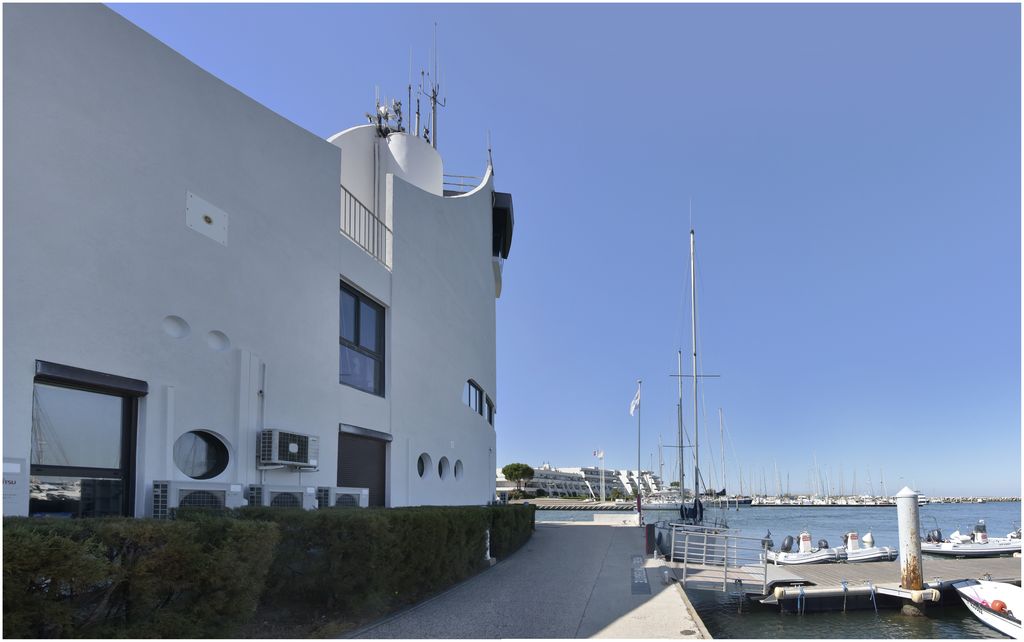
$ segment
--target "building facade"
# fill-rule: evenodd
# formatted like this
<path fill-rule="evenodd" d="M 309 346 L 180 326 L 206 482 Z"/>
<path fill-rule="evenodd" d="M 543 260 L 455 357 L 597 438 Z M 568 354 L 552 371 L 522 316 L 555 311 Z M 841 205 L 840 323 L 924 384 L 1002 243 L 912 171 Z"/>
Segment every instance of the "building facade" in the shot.
<path fill-rule="evenodd" d="M 151 515 L 191 502 L 295 504 L 310 508 L 353 498 L 362 505 L 485 504 L 494 498 L 496 387 L 495 306 L 512 232 L 512 196 L 495 191 L 489 166 L 475 188 L 445 192 L 441 156 L 426 140 L 386 122 L 348 129 L 324 141 L 231 88 L 101 5 L 9 5 L 4 7 L 4 514 Z"/>
<path fill-rule="evenodd" d="M 538 490 L 543 491 L 542 496 L 559 497 L 586 497 L 600 500 L 602 471 L 597 467 L 552 467 L 546 463 L 534 468 L 534 477 L 522 485 L 525 494 L 536 495 Z M 616 489 L 623 497 L 636 495 L 636 471 L 604 469 L 605 498 L 609 499 Z M 654 494 L 662 489 L 660 478 L 650 471 L 643 471 L 640 476 L 643 496 Z M 499 501 L 505 501 L 516 485 L 506 480 L 500 469 L 496 469 L 496 486 Z"/>

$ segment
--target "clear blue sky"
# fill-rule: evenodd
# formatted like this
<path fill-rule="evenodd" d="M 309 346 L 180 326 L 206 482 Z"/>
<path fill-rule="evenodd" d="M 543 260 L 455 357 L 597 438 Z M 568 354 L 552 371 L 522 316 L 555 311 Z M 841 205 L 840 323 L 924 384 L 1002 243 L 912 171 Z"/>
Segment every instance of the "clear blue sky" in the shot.
<path fill-rule="evenodd" d="M 481 174 L 488 130 L 492 135 L 497 188 L 515 195 L 516 230 L 498 309 L 498 463 L 592 465 L 591 451 L 603 447 L 609 467 L 636 467 L 636 421 L 627 414 L 637 378 L 644 379 L 642 466 L 657 465 L 657 438 L 675 442 L 676 350 L 689 351 L 687 201 L 692 197 L 697 240 L 702 371 L 723 376 L 707 383 L 703 394 L 715 449 L 701 458 L 718 460 L 717 408 L 722 406 L 734 449 L 728 449 L 729 491 L 737 490 L 736 464 L 760 486 L 762 467 L 773 492 L 775 463 L 794 491 L 808 489 L 813 460 L 836 481 L 842 466 L 847 491 L 856 470 L 859 492 L 884 478 L 889 493 L 911 484 L 928 494 L 1021 494 L 1020 6 L 990 5 L 240 5 L 112 5 L 117 11 L 237 89 L 320 137 L 366 121 L 377 85 L 390 96 L 405 96 L 411 46 L 417 70 L 426 61 L 436 20 L 449 106 L 442 112 L 439 141 L 447 173 Z"/>

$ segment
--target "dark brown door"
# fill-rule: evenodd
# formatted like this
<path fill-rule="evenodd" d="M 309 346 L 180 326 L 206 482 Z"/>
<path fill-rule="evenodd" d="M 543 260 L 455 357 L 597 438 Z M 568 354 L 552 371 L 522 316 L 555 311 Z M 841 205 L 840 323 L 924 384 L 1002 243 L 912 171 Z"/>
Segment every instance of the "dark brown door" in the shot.
<path fill-rule="evenodd" d="M 387 443 L 383 440 L 345 433 L 339 433 L 338 470 L 338 486 L 369 488 L 369 506 L 385 506 L 386 474 L 386 453 Z"/>

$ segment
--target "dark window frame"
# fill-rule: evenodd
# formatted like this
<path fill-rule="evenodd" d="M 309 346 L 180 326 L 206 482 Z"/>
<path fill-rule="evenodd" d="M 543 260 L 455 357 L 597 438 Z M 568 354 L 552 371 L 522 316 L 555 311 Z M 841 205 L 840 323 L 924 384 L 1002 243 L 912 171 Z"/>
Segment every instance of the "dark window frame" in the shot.
<path fill-rule="evenodd" d="M 495 405 L 492 399 L 487 395 L 485 400 L 486 410 L 486 416 L 488 423 L 492 426 L 494 425 Z"/>
<path fill-rule="evenodd" d="M 373 391 L 367 390 L 343 381 L 339 370 L 339 383 L 347 386 L 376 396 L 385 397 L 385 338 L 386 308 L 368 296 L 342 280 L 340 284 L 339 299 L 339 354 L 343 346 L 374 361 L 377 365 Z M 361 312 L 363 303 L 374 309 L 379 320 L 374 331 L 375 335 L 375 343 L 378 347 L 377 351 L 370 350 L 361 345 L 362 321 L 362 316 Z M 354 340 L 350 341 L 341 334 L 341 291 L 355 298 Z"/>
<path fill-rule="evenodd" d="M 471 410 L 480 416 L 484 416 L 484 402 L 485 394 L 481 386 L 471 379 L 466 382 L 467 397 L 463 400 Z M 474 397 L 476 402 L 474 405 Z"/>
<path fill-rule="evenodd" d="M 122 515 L 135 517 L 136 465 L 139 402 L 139 398 L 148 394 L 148 382 L 74 367 L 37 360 L 33 382 L 33 395 L 35 385 L 39 384 L 113 396 L 121 398 L 121 466 L 117 468 L 106 468 L 29 463 L 29 475 L 61 477 L 105 478 L 122 479 L 125 487 L 122 496 Z"/>

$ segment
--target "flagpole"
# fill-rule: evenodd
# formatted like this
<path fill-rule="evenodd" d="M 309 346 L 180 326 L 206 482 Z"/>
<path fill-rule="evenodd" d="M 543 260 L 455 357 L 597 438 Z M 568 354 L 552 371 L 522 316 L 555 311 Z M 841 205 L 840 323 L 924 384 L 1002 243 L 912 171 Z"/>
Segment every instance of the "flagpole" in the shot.
<path fill-rule="evenodd" d="M 641 421 L 642 400 L 637 406 L 638 443 L 637 454 L 637 494 L 636 498 L 638 517 L 638 525 L 643 526 L 641 503 L 641 474 L 640 463 Z M 638 384 L 637 399 L 641 400 L 641 394 L 642 380 L 638 378 Z"/>

